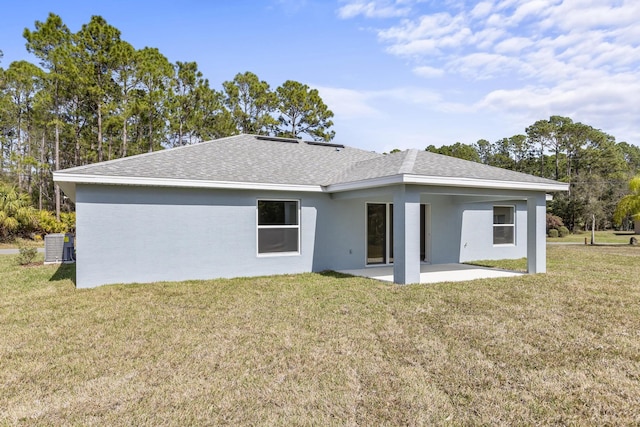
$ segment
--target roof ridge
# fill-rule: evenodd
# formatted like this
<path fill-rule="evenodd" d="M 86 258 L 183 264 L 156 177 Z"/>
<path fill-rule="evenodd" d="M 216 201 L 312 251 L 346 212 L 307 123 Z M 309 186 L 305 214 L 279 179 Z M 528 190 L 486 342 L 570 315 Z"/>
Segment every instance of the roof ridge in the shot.
<path fill-rule="evenodd" d="M 418 149 L 408 149 L 406 153 L 404 160 L 398 171 L 399 174 L 405 174 L 410 173 L 413 171 L 418 152 Z"/>

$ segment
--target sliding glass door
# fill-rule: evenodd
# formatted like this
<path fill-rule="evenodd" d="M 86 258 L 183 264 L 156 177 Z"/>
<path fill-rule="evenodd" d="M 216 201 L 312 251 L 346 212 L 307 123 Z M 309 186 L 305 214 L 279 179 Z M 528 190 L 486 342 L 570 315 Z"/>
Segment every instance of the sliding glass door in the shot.
<path fill-rule="evenodd" d="M 389 203 L 367 203 L 367 227 L 366 232 L 367 236 L 367 257 L 366 261 L 368 265 L 385 264 L 392 264 L 394 260 L 393 253 L 393 204 Z M 419 230 L 415 230 L 416 238 L 420 239 L 420 261 L 424 262 L 428 262 L 430 258 L 430 205 L 421 204 L 420 209 L 420 226 Z"/>
<path fill-rule="evenodd" d="M 388 233 L 389 226 L 388 215 L 388 204 L 378 203 L 367 204 L 367 264 L 387 264 L 387 254 L 389 250 Z"/>

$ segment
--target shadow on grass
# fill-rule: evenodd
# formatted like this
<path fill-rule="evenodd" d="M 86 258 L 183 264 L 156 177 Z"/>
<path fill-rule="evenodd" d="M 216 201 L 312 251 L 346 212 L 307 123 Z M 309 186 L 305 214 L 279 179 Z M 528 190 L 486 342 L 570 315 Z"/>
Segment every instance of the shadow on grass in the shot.
<path fill-rule="evenodd" d="M 327 270 L 317 273 L 319 274 L 326 277 L 341 279 L 348 278 L 350 278 L 357 277 L 352 275 L 338 272 L 331 270 Z"/>
<path fill-rule="evenodd" d="M 73 281 L 74 285 L 76 284 L 76 263 L 70 263 L 68 264 L 62 263 L 48 281 L 54 281 L 69 280 Z"/>

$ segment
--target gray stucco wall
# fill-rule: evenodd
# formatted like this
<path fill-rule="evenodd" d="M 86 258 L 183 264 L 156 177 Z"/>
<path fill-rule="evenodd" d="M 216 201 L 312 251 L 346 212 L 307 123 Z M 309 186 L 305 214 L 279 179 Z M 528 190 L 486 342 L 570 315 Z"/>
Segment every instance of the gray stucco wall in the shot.
<path fill-rule="evenodd" d="M 457 263 L 459 255 L 460 227 L 462 218 L 460 209 L 453 201 L 453 197 L 445 195 L 434 195 L 428 194 L 421 197 L 421 202 L 425 204 L 429 204 L 431 208 L 431 257 L 430 261 L 432 264 Z"/>
<path fill-rule="evenodd" d="M 313 271 L 353 269 L 365 267 L 366 257 L 365 250 L 366 246 L 365 233 L 365 205 L 363 201 L 359 200 L 334 200 L 324 201 L 319 208 L 320 215 L 317 220 L 316 235 L 315 258 L 313 266 Z"/>
<path fill-rule="evenodd" d="M 316 245 L 326 248 L 331 244 L 331 236 L 317 231 L 318 210 L 327 211 L 328 195 L 308 193 L 304 195 L 287 193 L 163 188 L 78 185 L 76 190 L 77 228 L 77 287 L 91 287 L 103 284 L 184 280 L 307 272 L 313 270 Z M 257 198 L 301 200 L 301 249 L 299 255 L 257 256 L 256 203 Z M 325 268 L 327 261 L 319 257 L 315 270 Z M 316 242 L 316 236 L 320 236 L 320 242 Z"/>
<path fill-rule="evenodd" d="M 320 193 L 304 193 L 119 186 L 78 185 L 76 189 L 77 233 L 77 287 L 93 287 L 103 284 L 166 281 L 296 273 L 327 270 L 358 269 L 366 267 L 366 202 L 391 202 L 394 198 L 388 187 L 359 198 L 336 198 Z M 452 263 L 483 259 L 518 258 L 526 256 L 526 202 L 462 203 L 452 195 L 422 194 L 419 202 L 431 205 L 431 264 Z M 260 198 L 301 200 L 300 233 L 300 255 L 257 255 L 256 201 Z M 516 245 L 501 247 L 493 245 L 493 204 L 516 204 Z"/>
<path fill-rule="evenodd" d="M 500 201 L 498 202 L 476 203 L 463 204 L 459 207 L 462 218 L 462 230 L 459 241 L 460 245 L 459 262 L 493 259 L 514 259 L 527 257 L 527 207 L 525 201 Z M 511 245 L 493 245 L 493 206 L 515 206 L 515 243 Z"/>

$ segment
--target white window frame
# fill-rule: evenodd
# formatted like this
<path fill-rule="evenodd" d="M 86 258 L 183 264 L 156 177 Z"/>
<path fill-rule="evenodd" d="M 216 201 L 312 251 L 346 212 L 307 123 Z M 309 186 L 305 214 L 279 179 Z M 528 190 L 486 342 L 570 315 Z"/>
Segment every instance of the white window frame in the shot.
<path fill-rule="evenodd" d="M 492 221 L 493 225 L 492 230 L 492 238 L 493 246 L 516 246 L 516 215 L 517 211 L 515 205 L 494 205 L 492 208 Z M 513 241 L 510 243 L 495 243 L 494 236 L 494 231 L 496 227 L 512 227 L 513 231 Z M 494 222 L 495 212 L 495 208 L 508 208 L 512 209 L 513 215 L 512 214 L 513 222 L 510 224 L 497 224 Z"/>
<path fill-rule="evenodd" d="M 258 257 L 296 256 L 301 254 L 301 199 L 288 199 L 266 198 L 260 198 L 256 200 L 256 253 Z M 259 225 L 259 206 L 260 202 L 294 202 L 298 205 L 296 210 L 297 218 L 297 224 L 293 225 Z M 297 251 L 277 252 L 271 252 L 261 253 L 259 243 L 259 229 L 297 229 Z"/>

